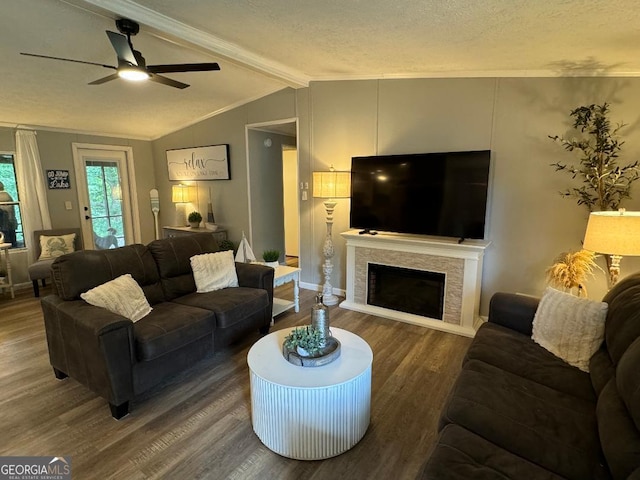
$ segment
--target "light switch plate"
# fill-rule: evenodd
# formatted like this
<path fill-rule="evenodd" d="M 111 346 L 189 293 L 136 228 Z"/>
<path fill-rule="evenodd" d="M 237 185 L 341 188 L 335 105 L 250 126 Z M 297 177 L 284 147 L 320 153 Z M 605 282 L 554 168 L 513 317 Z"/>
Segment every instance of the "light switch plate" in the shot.
<path fill-rule="evenodd" d="M 65 209 L 68 210 L 72 210 L 72 205 L 71 201 L 65 201 Z"/>

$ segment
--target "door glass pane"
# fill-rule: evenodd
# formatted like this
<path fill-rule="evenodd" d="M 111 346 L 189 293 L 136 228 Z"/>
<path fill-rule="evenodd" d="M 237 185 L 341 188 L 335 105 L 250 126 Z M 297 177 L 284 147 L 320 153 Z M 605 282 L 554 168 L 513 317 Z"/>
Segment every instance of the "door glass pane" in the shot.
<path fill-rule="evenodd" d="M 116 248 L 125 244 L 124 237 L 124 228 L 122 210 L 122 199 L 120 174 L 117 161 L 87 160 L 85 166 L 87 182 L 95 248 L 100 249 Z"/>

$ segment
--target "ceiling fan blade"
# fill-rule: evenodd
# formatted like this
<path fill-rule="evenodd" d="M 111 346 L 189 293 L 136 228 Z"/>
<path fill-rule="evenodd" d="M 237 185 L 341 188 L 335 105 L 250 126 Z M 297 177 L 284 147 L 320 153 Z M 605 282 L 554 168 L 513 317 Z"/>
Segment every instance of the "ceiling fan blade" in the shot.
<path fill-rule="evenodd" d="M 189 85 L 166 77 L 154 74 L 150 74 L 149 80 L 159 83 L 177 88 L 182 89 L 189 87 Z"/>
<path fill-rule="evenodd" d="M 115 73 L 108 76 L 101 78 L 89 83 L 89 85 L 97 85 L 102 84 L 115 79 L 119 78 L 118 74 L 116 73 Z"/>
<path fill-rule="evenodd" d="M 147 70 L 152 73 L 171 73 L 186 72 L 209 71 L 216 71 L 221 69 L 218 63 L 193 63 L 191 64 L 179 64 L 159 65 L 147 66 Z"/>
<path fill-rule="evenodd" d="M 120 34 L 115 32 L 110 31 L 106 31 L 109 39 L 116 53 L 119 60 L 123 60 L 128 63 L 132 65 L 138 66 L 138 63 L 133 52 L 133 50 L 126 36 Z"/>
<path fill-rule="evenodd" d="M 72 59 L 57 57 L 43 55 L 20 52 L 21 55 L 30 56 L 40 58 L 57 60 L 78 63 L 92 65 L 100 66 L 102 67 L 116 70 L 117 68 L 114 66 L 108 65 L 92 62 Z"/>

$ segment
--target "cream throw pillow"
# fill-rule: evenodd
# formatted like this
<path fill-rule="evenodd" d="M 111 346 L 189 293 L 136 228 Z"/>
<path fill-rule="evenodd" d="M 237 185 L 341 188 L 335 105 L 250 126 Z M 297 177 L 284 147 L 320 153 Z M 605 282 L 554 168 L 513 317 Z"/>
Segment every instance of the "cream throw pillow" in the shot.
<path fill-rule="evenodd" d="M 74 251 L 74 242 L 76 237 L 75 233 L 55 236 L 46 236 L 44 235 L 40 236 L 40 243 L 41 253 L 38 259 L 39 260 L 55 258 L 64 254 L 70 253 Z"/>
<path fill-rule="evenodd" d="M 532 339 L 537 343 L 566 362 L 585 372 L 589 372 L 589 360 L 603 342 L 605 322 L 608 307 L 606 303 L 578 297 L 548 287 L 542 297 L 534 317 Z"/>
<path fill-rule="evenodd" d="M 80 295 L 86 302 L 96 306 L 101 307 L 136 322 L 151 312 L 152 309 L 147 300 L 142 289 L 130 274 L 125 274 L 90 290 Z"/>
<path fill-rule="evenodd" d="M 210 292 L 228 287 L 238 287 L 238 282 L 234 258 L 232 249 L 227 251 L 197 255 L 190 258 L 190 261 L 198 293 Z"/>

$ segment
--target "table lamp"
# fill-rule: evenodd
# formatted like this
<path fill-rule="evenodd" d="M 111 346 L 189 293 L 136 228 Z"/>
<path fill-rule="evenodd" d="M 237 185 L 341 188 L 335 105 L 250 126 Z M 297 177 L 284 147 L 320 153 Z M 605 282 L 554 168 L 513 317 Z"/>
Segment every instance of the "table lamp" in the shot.
<path fill-rule="evenodd" d="M 325 198 L 324 204 L 326 211 L 326 223 L 327 229 L 326 236 L 323 248 L 324 261 L 323 266 L 324 280 L 323 291 L 323 303 L 326 305 L 334 305 L 338 303 L 338 297 L 333 294 L 333 288 L 331 284 L 331 275 L 333 268 L 332 259 L 334 255 L 334 248 L 332 240 L 332 234 L 333 214 L 336 204 L 335 199 L 340 198 L 350 198 L 350 171 L 336 171 L 332 165 L 328 171 L 321 171 L 313 172 L 313 198 Z"/>
<path fill-rule="evenodd" d="M 177 222 L 183 226 L 188 225 L 187 218 L 186 208 L 186 204 L 191 201 L 190 194 L 190 187 L 187 185 L 180 184 L 172 186 L 172 202 L 176 204 L 176 210 Z"/>
<path fill-rule="evenodd" d="M 593 252 L 610 255 L 609 276 L 609 288 L 613 287 L 617 281 L 620 271 L 620 261 L 623 256 L 640 256 L 640 212 L 626 212 L 623 208 L 618 211 L 610 211 L 594 212 L 590 214 L 582 248 Z"/>

